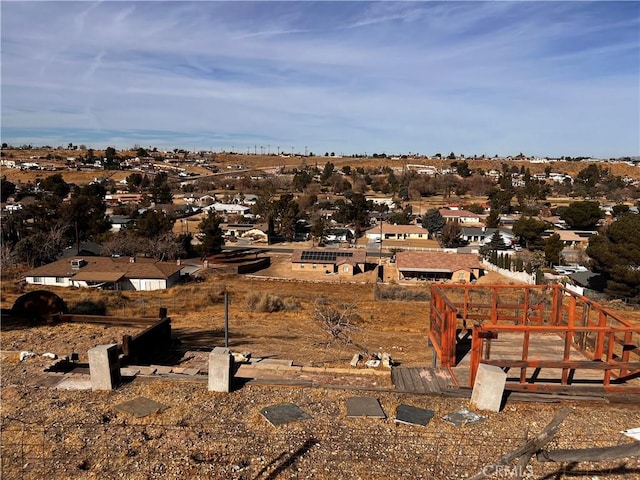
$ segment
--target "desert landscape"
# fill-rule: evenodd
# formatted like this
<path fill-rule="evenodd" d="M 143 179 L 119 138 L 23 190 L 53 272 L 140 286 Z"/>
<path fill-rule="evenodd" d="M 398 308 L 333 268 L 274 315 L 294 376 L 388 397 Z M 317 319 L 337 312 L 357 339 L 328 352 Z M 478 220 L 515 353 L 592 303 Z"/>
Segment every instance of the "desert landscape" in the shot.
<path fill-rule="evenodd" d="M 250 277 L 211 272 L 204 280 L 159 292 L 103 292 L 78 289 L 52 289 L 71 306 L 85 301 L 105 306 L 108 314 L 135 317 L 154 316 L 160 306 L 168 309 L 179 351 L 205 352 L 224 343 L 224 291 L 229 295 L 229 347 L 236 352 L 250 352 L 253 356 L 287 360 L 314 368 L 287 387 L 286 377 L 275 375 L 269 382 L 240 384 L 229 394 L 209 392 L 203 379 L 139 376 L 110 393 L 53 389 L 42 385 L 43 371 L 53 361 L 40 355 L 48 351 L 63 356 L 78 353 L 80 363 L 87 362 L 86 351 L 94 345 L 118 341 L 131 328 L 80 324 L 2 324 L 2 478 L 129 478 L 443 478 L 467 478 L 538 433 L 563 406 L 573 410 L 548 448 L 579 448 L 615 445 L 629 441 L 620 432 L 637 426 L 640 405 L 555 400 L 551 403 L 509 401 L 501 413 L 486 413 L 484 422 L 457 427 L 442 420 L 446 414 L 468 407 L 469 399 L 394 393 L 388 370 L 375 375 L 355 368 L 345 375 L 353 354 L 365 348 L 371 352 L 388 352 L 398 364 L 422 366 L 431 364 L 431 349 L 427 348 L 428 301 L 376 301 L 375 288 L 391 288 L 395 285 L 377 286 L 370 272 L 342 282 L 328 280 L 324 274 L 313 273 L 314 278 L 292 278 L 289 262 L 275 256 L 270 268 Z M 638 459 L 594 463 L 566 464 L 531 462 L 526 478 L 629 478 L 640 474 Z M 323 305 L 353 305 L 358 315 L 350 344 L 331 340 L 312 315 L 320 298 Z M 259 411 L 282 402 L 295 404 L 311 417 L 306 420 L 273 427 Z M 345 403 L 350 397 L 377 397 L 387 419 L 346 418 Z M 434 419 L 425 427 L 394 423 L 394 412 L 402 404 L 434 411 Z M 163 409 L 140 419 L 115 410 L 117 404 L 141 397 L 160 403 Z M 2 307 L 10 306 L 26 288 L 2 283 Z M 266 304 L 283 303 L 281 311 L 258 311 L 250 298 L 257 293 Z M 509 281 L 492 273 L 483 281 L 492 283 Z M 20 361 L 20 351 L 36 351 L 38 356 Z M 426 285 L 404 288 L 428 294 Z M 299 386 L 299 380 L 309 380 L 315 387 Z"/>

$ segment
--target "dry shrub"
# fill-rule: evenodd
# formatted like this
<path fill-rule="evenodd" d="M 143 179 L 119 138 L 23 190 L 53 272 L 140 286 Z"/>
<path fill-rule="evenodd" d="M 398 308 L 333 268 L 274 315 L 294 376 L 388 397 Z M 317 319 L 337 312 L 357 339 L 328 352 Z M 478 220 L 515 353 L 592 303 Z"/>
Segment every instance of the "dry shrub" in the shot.
<path fill-rule="evenodd" d="M 376 300 L 391 301 L 430 301 L 430 292 L 427 290 L 420 290 L 398 286 L 377 286 L 375 293 Z"/>
<path fill-rule="evenodd" d="M 245 303 L 247 310 L 255 312 L 265 312 L 269 313 L 294 310 L 300 307 L 300 305 L 298 301 L 292 298 L 287 298 L 283 300 L 281 297 L 270 293 L 250 293 L 246 298 Z"/>
<path fill-rule="evenodd" d="M 217 286 L 207 289 L 206 300 L 210 306 L 211 305 L 219 304 L 224 302 L 224 294 L 227 289 L 226 285 L 220 285 L 222 286 Z"/>

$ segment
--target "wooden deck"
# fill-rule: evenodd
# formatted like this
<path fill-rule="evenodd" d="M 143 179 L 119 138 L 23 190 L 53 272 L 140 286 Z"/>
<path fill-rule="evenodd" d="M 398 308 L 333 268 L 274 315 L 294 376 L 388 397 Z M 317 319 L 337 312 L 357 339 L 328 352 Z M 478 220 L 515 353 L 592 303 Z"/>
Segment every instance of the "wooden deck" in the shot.
<path fill-rule="evenodd" d="M 560 336 L 553 334 L 531 336 L 529 344 L 528 359 L 536 361 L 545 360 L 555 360 L 563 357 L 564 341 Z M 524 333 L 520 332 L 505 332 L 499 334 L 499 338 L 490 340 L 490 359 L 495 360 L 522 360 L 522 349 Z M 562 369 L 557 368 L 543 368 L 539 369 L 529 368 L 526 372 L 527 383 L 540 383 L 561 384 Z M 573 385 L 597 385 L 602 386 L 604 373 L 600 370 L 584 370 L 572 371 L 568 382 Z M 461 387 L 469 387 L 470 360 L 471 355 L 469 351 L 452 370 L 457 384 Z M 507 382 L 518 382 L 520 378 L 521 368 L 507 369 Z M 585 361 L 589 359 L 577 350 L 571 349 L 569 359 L 573 361 Z"/>
<path fill-rule="evenodd" d="M 402 392 L 426 394 L 435 394 L 437 395 L 445 393 L 456 386 L 450 372 L 446 369 L 438 369 L 423 367 L 409 368 L 393 367 L 391 373 L 391 380 L 397 390 Z"/>
<path fill-rule="evenodd" d="M 460 355 L 461 359 L 455 367 L 449 369 L 421 367 L 408 368 L 394 367 L 391 373 L 391 380 L 398 391 L 410 393 L 455 396 L 464 396 L 469 394 L 470 358 L 470 352 L 462 351 Z M 564 340 L 559 336 L 554 334 L 531 336 L 528 354 L 530 360 L 554 360 L 563 356 Z M 522 360 L 523 332 L 510 333 L 500 333 L 499 338 L 491 340 L 490 354 L 491 360 Z M 574 390 L 576 394 L 603 393 L 603 370 L 582 370 L 570 372 L 567 391 Z M 558 368 L 528 368 L 526 372 L 527 383 L 561 385 L 562 370 Z M 520 390 L 517 385 L 520 379 L 521 368 L 512 368 L 507 370 L 507 390 Z M 581 361 L 589 359 L 577 350 L 571 349 L 570 360 Z M 640 385 L 640 379 L 634 379 L 631 383 Z"/>

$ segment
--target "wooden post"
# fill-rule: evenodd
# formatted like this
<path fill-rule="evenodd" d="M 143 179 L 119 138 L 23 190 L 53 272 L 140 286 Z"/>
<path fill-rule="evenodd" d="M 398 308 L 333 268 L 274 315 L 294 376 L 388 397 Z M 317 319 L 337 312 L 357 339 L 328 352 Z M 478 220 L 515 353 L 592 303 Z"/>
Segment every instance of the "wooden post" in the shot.
<path fill-rule="evenodd" d="M 469 385 L 472 389 L 474 384 L 476 374 L 481 357 L 483 346 L 483 338 L 480 337 L 479 332 L 480 327 L 475 327 L 472 332 L 472 340 L 471 351 L 470 364 L 469 381 Z"/>
<path fill-rule="evenodd" d="M 607 346 L 606 363 L 610 364 L 614 363 L 612 362 L 614 354 L 615 338 L 615 333 L 613 329 L 609 329 L 611 330 L 607 334 Z M 604 377 L 603 381 L 605 388 L 610 385 L 611 377 L 611 373 L 612 373 L 611 369 L 606 369 L 604 372 Z"/>
<path fill-rule="evenodd" d="M 530 330 L 526 329 L 524 332 L 522 358 L 523 361 L 528 361 L 528 355 L 530 335 Z M 527 368 L 522 366 L 520 376 L 520 383 L 524 384 L 526 381 Z"/>
<path fill-rule="evenodd" d="M 491 310 L 491 321 L 494 325 L 498 323 L 498 294 L 497 289 L 494 285 L 493 290 L 493 294 Z"/>
<path fill-rule="evenodd" d="M 596 334 L 596 338 L 594 354 L 594 360 L 601 360 L 604 353 L 604 348 L 605 332 L 599 330 Z M 606 327 L 606 315 L 601 310 L 599 313 L 599 318 L 598 327 Z"/>

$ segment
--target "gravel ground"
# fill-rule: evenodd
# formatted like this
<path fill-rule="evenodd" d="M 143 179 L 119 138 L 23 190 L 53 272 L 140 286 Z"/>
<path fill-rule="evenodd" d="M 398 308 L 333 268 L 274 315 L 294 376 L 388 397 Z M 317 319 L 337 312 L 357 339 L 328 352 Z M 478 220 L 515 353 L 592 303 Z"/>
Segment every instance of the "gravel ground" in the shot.
<path fill-rule="evenodd" d="M 486 422 L 456 427 L 442 420 L 444 415 L 468 406 L 468 400 L 428 396 L 334 389 L 255 386 L 248 384 L 228 394 L 208 392 L 204 382 L 184 382 L 139 378 L 111 392 L 69 391 L 22 386 L 20 372 L 40 370 L 44 363 L 38 358 L 19 363 L 5 355 L 2 372 L 2 478 L 140 478 L 230 478 L 234 479 L 299 478 L 333 479 L 356 478 L 407 478 L 446 479 L 469 478 L 486 464 L 513 450 L 540 431 L 562 407 L 570 406 L 573 410 L 548 448 L 582 448 L 632 442 L 620 430 L 640 426 L 640 406 L 578 403 L 537 404 L 509 402 L 501 413 L 486 413 Z M 595 478 L 618 479 L 640 478 L 640 458 L 597 463 L 585 462 L 574 465 L 531 462 L 525 478 Z M 388 419 L 346 418 L 346 399 L 353 396 L 378 397 Z M 312 418 L 274 427 L 260 413 L 260 409 L 286 402 L 296 404 Z M 166 409 L 141 419 L 116 411 L 115 405 L 141 396 L 166 405 Z M 400 403 L 433 410 L 436 416 L 426 427 L 398 424 L 393 419 Z M 493 478 L 511 478 L 512 470 L 504 470 Z"/>

